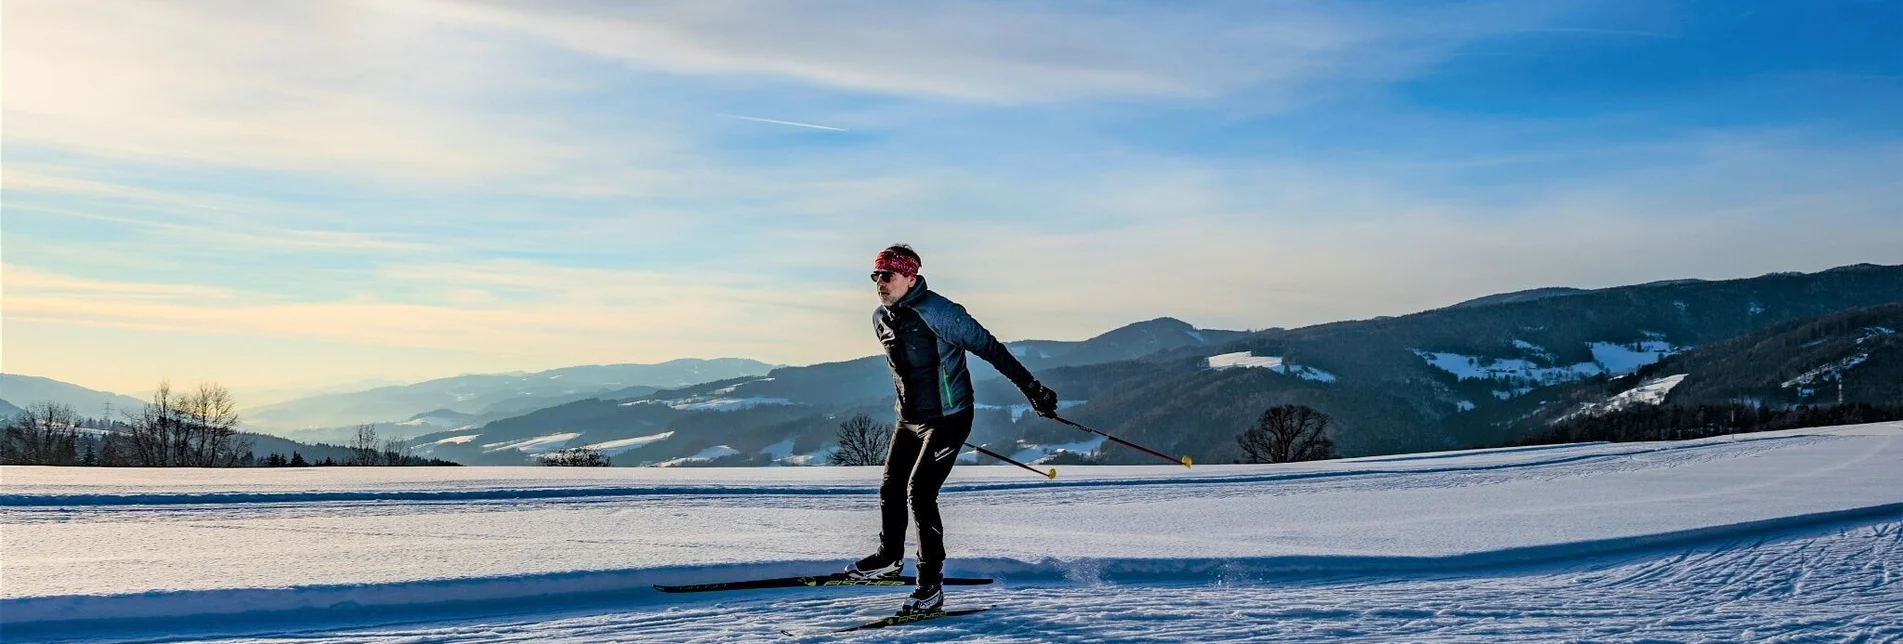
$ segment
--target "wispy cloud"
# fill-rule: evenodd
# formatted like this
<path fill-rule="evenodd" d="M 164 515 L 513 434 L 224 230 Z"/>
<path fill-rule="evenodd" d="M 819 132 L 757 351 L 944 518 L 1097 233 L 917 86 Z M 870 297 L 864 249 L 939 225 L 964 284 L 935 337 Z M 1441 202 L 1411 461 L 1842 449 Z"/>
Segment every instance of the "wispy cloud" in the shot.
<path fill-rule="evenodd" d="M 721 114 L 722 117 L 751 121 L 825 130 L 844 132 L 849 130 L 843 128 L 764 118 L 737 115 Z"/>
<path fill-rule="evenodd" d="M 1577 21 L 1565 3 L 890 3 L 709 0 L 623 4 L 441 0 L 258 5 L 241 12 L 212 4 L 71 2 L 8 3 L 5 27 L 5 308 L 9 369 L 71 370 L 137 352 L 146 371 L 208 353 L 251 378 L 311 382 L 313 372 L 274 376 L 283 364 L 323 365 L 340 379 L 449 370 L 548 367 L 571 363 L 735 354 L 788 364 L 866 355 L 864 265 L 872 248 L 907 240 L 927 253 L 927 274 L 1008 338 L 1077 338 L 1159 314 L 1227 328 L 1289 325 L 1407 312 L 1495 291 L 1558 284 L 1594 286 L 1672 276 L 1721 277 L 1860 261 L 1899 261 L 1897 139 L 1882 132 L 1683 124 L 1643 108 L 1534 114 L 1461 107 L 1513 83 L 1451 82 L 1462 94 L 1422 92 L 1443 66 L 1540 64 L 1596 43 L 1644 47 L 1659 24 Z M 1567 44 L 1513 60 L 1456 60 L 1498 36 L 1514 47 L 1545 34 Z"/>

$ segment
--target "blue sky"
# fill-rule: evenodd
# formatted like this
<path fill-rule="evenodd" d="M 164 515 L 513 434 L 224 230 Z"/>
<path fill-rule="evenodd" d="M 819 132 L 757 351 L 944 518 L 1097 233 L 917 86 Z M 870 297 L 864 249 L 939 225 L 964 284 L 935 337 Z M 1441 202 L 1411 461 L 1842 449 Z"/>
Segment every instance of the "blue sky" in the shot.
<path fill-rule="evenodd" d="M 107 3 L 23 1 L 4 5 L 1 369 L 121 391 L 142 391 L 161 379 L 217 381 L 244 391 L 616 362 L 733 355 L 796 365 L 873 354 L 867 263 L 883 244 L 906 240 L 921 249 L 931 282 L 1007 338 L 1080 339 L 1125 323 L 1168 315 L 1210 328 L 1265 328 L 1407 313 L 1495 292 L 1554 285 L 1597 287 L 1681 277 L 1720 279 L 1863 262 L 1903 264 L 1903 3 L 1842 0 L 1774 2 L 695 2 Z"/>

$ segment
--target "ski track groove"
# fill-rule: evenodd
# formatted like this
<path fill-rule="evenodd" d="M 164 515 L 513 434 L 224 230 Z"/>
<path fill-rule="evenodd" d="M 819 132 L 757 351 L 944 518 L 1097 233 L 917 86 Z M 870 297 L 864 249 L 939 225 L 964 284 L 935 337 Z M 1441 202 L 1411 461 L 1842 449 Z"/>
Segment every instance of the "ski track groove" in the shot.
<path fill-rule="evenodd" d="M 864 633 L 783 637 L 779 629 L 819 629 L 873 619 L 894 609 L 901 594 L 846 591 L 815 596 L 772 591 L 749 591 L 702 598 L 686 596 L 673 606 L 638 605 L 271 636 L 164 640 L 249 644 L 361 642 L 380 644 L 458 644 L 466 642 L 842 642 L 935 641 L 1072 643 L 1126 640 L 1174 642 L 1237 641 L 1634 641 L 1903 642 L 1903 589 L 1891 575 L 1903 522 L 1885 520 L 1851 527 L 1710 543 L 1673 552 L 1605 556 L 1489 575 L 1427 574 L 1376 579 L 1350 578 L 1237 584 L 1228 582 L 1127 584 L 1058 582 L 980 587 L 952 593 L 950 606 L 995 606 L 990 613 Z M 1802 579 L 1826 573 L 1840 582 L 1799 587 L 1782 568 L 1794 565 Z"/>
<path fill-rule="evenodd" d="M 748 507 L 769 499 L 778 507 L 821 509 L 875 509 L 877 497 L 860 488 L 840 489 L 830 487 L 801 491 L 786 487 L 745 493 L 718 489 L 699 496 L 683 493 L 629 493 L 625 490 L 562 490 L 570 496 L 530 496 L 519 498 L 438 499 L 398 495 L 332 500 L 320 494 L 307 501 L 182 500 L 194 495 L 161 495 L 147 498 L 156 502 L 122 504 L 98 502 L 101 495 L 0 495 L 0 519 L 8 523 L 163 521 L 204 521 L 248 517 L 267 510 L 276 518 L 322 517 L 344 512 L 361 515 L 409 515 L 436 512 L 465 512 L 473 504 L 495 511 L 528 511 L 593 504 L 613 504 L 619 507 Z M 1773 448 L 1772 441 L 1814 442 L 1835 437 L 1802 435 L 1770 437 L 1660 448 L 1655 452 L 1560 456 L 1536 461 L 1419 470 L 1297 473 L 1204 478 L 1179 481 L 1138 479 L 1126 481 L 1137 486 L 1201 484 L 1200 497 L 1281 496 L 1313 493 L 1443 489 L 1535 480 L 1586 478 L 1628 471 L 1667 468 L 1725 458 L 1745 458 Z M 1068 483 L 984 484 L 962 489 L 949 484 L 940 496 L 982 504 L 1027 487 L 1040 486 L 1053 502 L 1088 501 L 1099 506 L 1153 502 L 1147 496 L 1109 497 L 1094 493 L 1100 481 L 1074 481 Z M 1757 485 L 1774 485 L 1774 478 Z"/>
<path fill-rule="evenodd" d="M 590 599 L 576 606 L 542 603 L 458 616 L 365 618 L 375 621 L 315 623 L 265 636 L 124 636 L 117 641 L 251 643 L 332 643 L 849 641 L 1095 642 L 1109 640 L 1174 641 L 1652 641 L 1903 642 L 1903 511 L 1683 542 L 1513 563 L 1464 564 L 1445 569 L 1281 573 L 1192 566 L 1178 578 L 1132 569 L 1106 576 L 1103 561 L 1082 561 L 1069 568 L 951 592 L 949 607 L 995 606 L 990 613 L 862 633 L 786 638 L 779 633 L 848 625 L 889 614 L 903 593 L 824 588 L 813 592 L 755 591 L 689 596 L 622 595 Z M 870 511 L 878 501 L 869 491 L 831 485 L 805 489 L 770 486 L 719 486 L 707 497 L 676 491 L 627 493 L 628 488 L 529 490 L 524 498 L 501 498 L 484 489 L 465 496 L 376 491 L 282 497 L 279 493 L 151 496 L 45 495 L 20 503 L 27 495 L 0 495 L 0 523 L 175 522 L 197 528 L 390 537 L 448 542 L 525 537 L 457 531 L 362 530 L 233 522 L 267 512 L 274 519 L 414 515 L 441 512 L 554 510 L 599 504 L 620 508 L 696 509 L 761 506 Z M 1447 489 L 1537 481 L 1563 481 L 1590 486 L 1592 477 L 1748 457 L 1770 449 L 1841 439 L 1836 436 L 1790 435 L 1655 446 L 1629 452 L 1590 454 L 1538 451 L 1534 460 L 1405 470 L 1295 472 L 1169 480 L 1071 481 L 1067 485 L 979 483 L 945 489 L 958 504 L 998 502 L 1015 491 L 1034 488 L 1051 503 L 1157 503 L 1158 498 L 1126 499 L 1100 493 L 1105 484 L 1165 490 L 1171 485 L 1194 485 L 1197 498 Z M 1794 477 L 1842 470 L 1879 453 L 1874 450 L 1814 470 L 1769 474 L 1732 490 L 1775 486 Z M 675 541 L 674 537 L 563 539 L 559 542 L 634 546 Z M 50 498 L 77 501 L 71 506 L 40 503 Z M 770 531 L 776 524 L 762 520 L 749 527 Z"/>
<path fill-rule="evenodd" d="M 83 508 L 119 515 L 126 508 L 198 507 L 236 512 L 250 511 L 261 505 L 288 504 L 302 506 L 336 503 L 354 503 L 373 506 L 381 502 L 429 502 L 466 504 L 478 502 L 622 501 L 632 498 L 656 498 L 698 506 L 727 497 L 755 499 L 761 496 L 868 497 L 865 502 L 876 503 L 876 486 L 769 484 L 758 485 L 658 484 L 641 487 L 619 487 L 447 490 L 371 490 L 315 492 L 194 492 L 132 495 L 88 493 L 0 494 L 0 508 L 8 520 L 30 520 L 49 511 L 70 518 L 100 513 L 79 510 Z M 1337 486 L 1356 485 L 1356 479 L 1418 479 L 1426 488 L 1460 486 L 1498 478 L 1525 479 L 1513 472 L 1570 465 L 1569 474 L 1576 476 L 1665 467 L 1726 456 L 1742 457 L 1779 447 L 1781 442 L 1803 443 L 1843 439 L 1835 436 L 1803 435 L 1748 436 L 1671 445 L 1635 444 L 1625 452 L 1560 455 L 1525 461 L 1386 470 L 1324 470 L 1175 478 L 1084 479 L 1026 482 L 947 482 L 940 496 L 1033 489 L 1045 490 L 1095 488 L 1109 486 L 1134 488 L 1184 486 L 1217 488 L 1246 485 L 1259 490 L 1261 484 L 1314 483 Z M 834 507 L 838 500 L 819 501 Z M 1463 482 L 1464 475 L 1482 476 Z"/>

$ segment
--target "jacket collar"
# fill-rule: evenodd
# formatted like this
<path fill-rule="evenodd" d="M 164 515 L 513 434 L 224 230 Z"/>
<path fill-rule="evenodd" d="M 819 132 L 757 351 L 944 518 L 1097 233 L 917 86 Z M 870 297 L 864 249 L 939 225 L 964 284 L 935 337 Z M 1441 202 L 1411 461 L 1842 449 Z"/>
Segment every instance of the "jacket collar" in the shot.
<path fill-rule="evenodd" d="M 927 286 L 924 276 L 918 276 L 915 282 L 905 295 L 888 308 L 908 308 L 916 306 L 919 302 L 923 300 L 927 292 Z"/>

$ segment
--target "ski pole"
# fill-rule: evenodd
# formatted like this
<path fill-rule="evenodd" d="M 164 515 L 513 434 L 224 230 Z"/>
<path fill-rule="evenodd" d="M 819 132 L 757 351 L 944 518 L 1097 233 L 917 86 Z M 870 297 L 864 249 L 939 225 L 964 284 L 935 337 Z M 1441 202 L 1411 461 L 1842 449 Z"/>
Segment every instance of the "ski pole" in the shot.
<path fill-rule="evenodd" d="M 964 444 L 983 454 L 1033 472 L 1048 479 L 1054 479 L 1056 475 L 1056 471 L 1053 467 L 1047 471 L 1040 471 L 1030 466 L 1008 457 L 989 450 L 983 447 L 967 443 Z"/>
<path fill-rule="evenodd" d="M 1049 418 L 1091 433 L 1099 435 L 1123 445 L 1133 448 L 1166 460 L 1183 465 L 1187 468 L 1192 467 L 1192 460 L 1187 454 L 1177 459 L 1140 445 L 1128 441 L 1098 430 L 1077 423 L 1054 415 Z"/>

